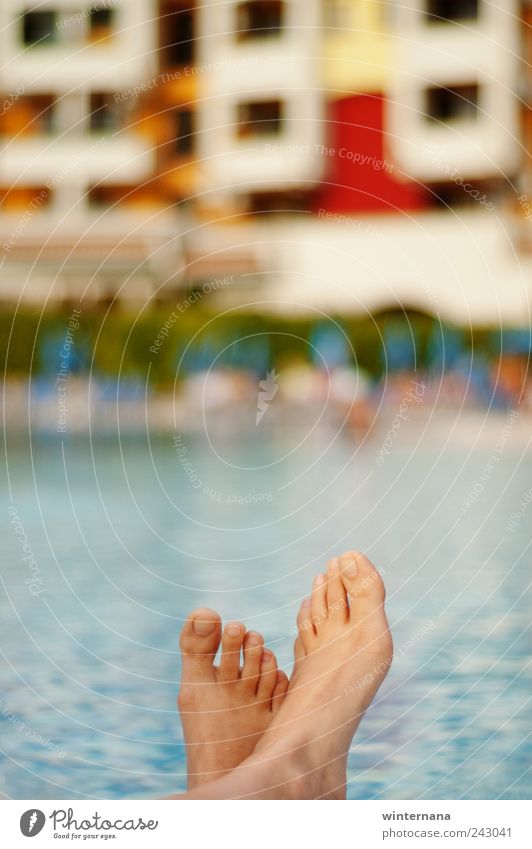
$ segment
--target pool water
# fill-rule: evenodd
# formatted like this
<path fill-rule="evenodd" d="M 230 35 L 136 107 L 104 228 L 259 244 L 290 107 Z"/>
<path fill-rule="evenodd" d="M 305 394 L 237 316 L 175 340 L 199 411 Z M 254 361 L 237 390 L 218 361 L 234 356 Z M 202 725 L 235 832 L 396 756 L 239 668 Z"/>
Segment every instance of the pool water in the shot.
<path fill-rule="evenodd" d="M 375 462 L 391 422 L 386 420 L 363 441 L 319 425 L 311 433 L 293 428 L 256 428 L 233 436 L 222 428 L 217 434 L 127 440 L 78 438 L 21 440 L 9 437 L 3 484 L 0 719 L 2 761 L 0 792 L 10 798 L 124 798 L 160 796 L 185 788 L 184 746 L 175 704 L 179 676 L 178 635 L 184 616 L 195 606 L 206 605 L 263 632 L 283 667 L 290 671 L 295 613 L 315 574 L 330 555 L 352 547 L 365 549 L 384 572 L 396 656 L 391 672 L 358 731 L 349 757 L 349 798 L 530 798 L 532 789 L 530 580 L 532 507 L 524 497 L 532 485 L 531 423 L 520 420 L 505 430 L 506 414 L 449 413 L 403 426 L 382 462 Z"/>

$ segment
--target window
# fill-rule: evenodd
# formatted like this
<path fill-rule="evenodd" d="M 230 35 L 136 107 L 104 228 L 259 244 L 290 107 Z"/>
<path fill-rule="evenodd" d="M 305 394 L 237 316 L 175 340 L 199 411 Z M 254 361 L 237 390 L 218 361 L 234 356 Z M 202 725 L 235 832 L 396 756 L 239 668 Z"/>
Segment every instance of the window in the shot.
<path fill-rule="evenodd" d="M 175 153 L 179 156 L 185 156 L 189 155 L 193 152 L 194 144 L 194 113 L 190 110 L 182 109 L 175 112 Z"/>
<path fill-rule="evenodd" d="M 113 206 L 132 207 L 135 205 L 143 205 L 143 187 L 129 184 L 124 184 L 98 183 L 100 184 L 90 186 L 87 195 L 88 203 L 90 207 L 101 208 L 108 208 Z"/>
<path fill-rule="evenodd" d="M 309 194 L 303 191 L 293 191 L 261 192 L 251 193 L 248 197 L 248 211 L 255 214 L 268 213 L 284 213 L 288 212 L 295 213 L 308 211 L 309 205 Z"/>
<path fill-rule="evenodd" d="M 42 94 L 38 95 L 28 95 L 20 98 L 18 104 L 20 116 L 24 121 L 24 125 L 23 132 L 30 134 L 42 134 L 49 135 L 55 132 L 55 100 L 53 95 Z"/>
<path fill-rule="evenodd" d="M 22 17 L 22 40 L 25 45 L 33 46 L 43 44 L 48 44 L 55 41 L 57 36 L 56 19 L 56 13 L 53 11 L 27 11 Z"/>
<path fill-rule="evenodd" d="M 281 101 L 277 100 L 271 101 L 247 102 L 238 105 L 237 132 L 239 138 L 243 138 L 273 135 L 281 133 L 283 118 L 283 109 Z"/>
<path fill-rule="evenodd" d="M 429 119 L 447 122 L 472 119 L 476 118 L 478 114 L 479 92 L 478 85 L 473 84 L 449 87 L 435 87 L 425 90 L 425 115 Z"/>
<path fill-rule="evenodd" d="M 53 190 L 48 186 L 39 186 L 33 185 L 19 188 L 0 186 L 0 205 L 4 212 L 21 212 L 31 206 L 32 211 L 39 211 L 47 207 L 53 194 Z"/>
<path fill-rule="evenodd" d="M 459 207 L 472 208 L 478 205 L 480 197 L 482 203 L 482 197 L 491 199 L 495 196 L 492 185 L 488 187 L 485 182 L 477 181 L 465 191 L 463 186 L 450 183 L 446 185 L 438 184 L 431 187 L 432 197 L 437 206 L 442 206 L 454 208 Z M 473 191 L 478 192 L 478 194 L 472 194 Z"/>
<path fill-rule="evenodd" d="M 8 136 L 31 135 L 45 135 L 52 134 L 55 130 L 55 100 L 52 94 L 41 94 L 39 95 L 22 95 L 7 109 L 0 113 L 0 134 Z"/>
<path fill-rule="evenodd" d="M 469 20 L 478 18 L 479 12 L 479 0 L 427 0 L 426 9 L 426 14 L 429 22 L 436 23 Z"/>
<path fill-rule="evenodd" d="M 239 40 L 276 36 L 280 34 L 283 24 L 283 2 L 279 0 L 255 0 L 255 2 L 240 3 L 237 8 L 237 36 Z"/>
<path fill-rule="evenodd" d="M 89 124 L 91 132 L 109 132 L 119 128 L 120 124 L 120 106 L 114 99 L 113 94 L 106 92 L 92 92 L 90 98 L 90 119 Z"/>
<path fill-rule="evenodd" d="M 110 29 L 113 23 L 113 10 L 109 8 L 91 8 L 90 13 L 90 26 L 91 30 L 100 30 L 104 29 L 106 30 Z"/>
<path fill-rule="evenodd" d="M 89 16 L 89 41 L 100 41 L 108 37 L 112 34 L 114 19 L 114 10 L 107 8 L 91 8 Z"/>
<path fill-rule="evenodd" d="M 195 15 L 192 9 L 177 9 L 169 3 L 161 7 L 161 15 L 159 20 L 161 52 L 161 60 L 164 67 L 187 66 L 193 65 L 195 61 Z"/>

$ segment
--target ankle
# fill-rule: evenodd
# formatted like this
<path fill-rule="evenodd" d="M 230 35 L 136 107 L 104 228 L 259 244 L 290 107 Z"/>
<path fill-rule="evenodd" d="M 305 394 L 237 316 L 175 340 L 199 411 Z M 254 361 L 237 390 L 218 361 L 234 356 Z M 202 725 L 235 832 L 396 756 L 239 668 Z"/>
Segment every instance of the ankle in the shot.
<path fill-rule="evenodd" d="M 313 798 L 311 794 L 311 785 L 317 784 L 317 774 L 319 770 L 309 757 L 309 744 L 295 738 L 271 737 L 266 733 L 256 748 L 251 760 L 264 775 L 268 782 L 268 787 L 266 791 L 266 798 L 302 799 Z"/>

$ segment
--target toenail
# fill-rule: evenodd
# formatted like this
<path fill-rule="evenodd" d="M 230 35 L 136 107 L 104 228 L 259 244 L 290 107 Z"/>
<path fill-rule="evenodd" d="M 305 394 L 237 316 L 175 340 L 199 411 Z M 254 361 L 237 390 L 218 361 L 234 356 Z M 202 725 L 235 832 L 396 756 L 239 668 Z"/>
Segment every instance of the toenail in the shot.
<path fill-rule="evenodd" d="M 193 620 L 193 629 L 196 634 L 200 636 L 205 636 L 210 634 L 214 631 L 216 627 L 216 623 L 212 620 L 198 619 Z"/>
<path fill-rule="evenodd" d="M 257 646 L 261 644 L 262 640 L 259 634 L 252 632 L 248 634 L 248 641 L 249 645 L 253 646 Z"/>
<path fill-rule="evenodd" d="M 325 581 L 325 577 L 323 574 L 319 574 L 314 577 L 314 578 L 313 582 L 315 587 L 319 587 Z"/>
<path fill-rule="evenodd" d="M 310 608 L 311 606 L 311 599 L 307 597 L 303 599 L 302 604 L 302 608 Z"/>
<path fill-rule="evenodd" d="M 227 634 L 232 637 L 236 637 L 241 634 L 242 626 L 238 623 L 230 623 L 227 628 Z"/>
<path fill-rule="evenodd" d="M 272 660 L 273 657 L 272 652 L 267 649 L 263 650 L 262 663 L 264 665 L 268 663 Z"/>
<path fill-rule="evenodd" d="M 344 568 L 344 572 L 347 577 L 352 578 L 356 577 L 358 569 L 357 568 L 357 563 L 355 559 L 351 559 L 353 560 L 348 561 Z"/>

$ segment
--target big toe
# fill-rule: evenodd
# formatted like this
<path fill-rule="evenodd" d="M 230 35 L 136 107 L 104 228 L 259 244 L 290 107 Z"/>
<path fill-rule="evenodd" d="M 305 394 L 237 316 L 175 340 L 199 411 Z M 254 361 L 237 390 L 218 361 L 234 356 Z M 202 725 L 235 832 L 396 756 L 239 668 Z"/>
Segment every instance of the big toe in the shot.
<path fill-rule="evenodd" d="M 340 563 L 342 580 L 349 599 L 350 620 L 369 624 L 375 617 L 382 617 L 385 597 L 385 588 L 380 574 L 368 557 L 357 551 L 351 551 L 346 553 L 339 558 Z"/>
<path fill-rule="evenodd" d="M 383 581 L 378 571 L 367 556 L 357 551 L 348 551 L 339 558 L 342 580 L 350 602 L 362 601 L 366 604 L 378 606 L 384 604 L 385 593 Z"/>
<path fill-rule="evenodd" d="M 213 610 L 206 608 L 200 608 L 192 612 L 187 619 L 182 631 L 180 641 L 183 669 L 183 680 L 187 682 L 196 680 L 207 679 L 213 675 L 213 661 L 220 644 L 221 634 L 221 623 L 220 616 Z"/>
<path fill-rule="evenodd" d="M 340 558 L 340 563 L 342 570 L 342 580 L 349 598 L 349 618 L 352 625 L 362 629 L 366 640 L 366 651 L 379 657 L 381 664 L 378 669 L 384 670 L 388 668 L 392 660 L 393 652 L 393 645 L 390 631 L 384 608 L 385 590 L 382 579 L 378 571 L 369 559 L 359 552 L 353 551 L 347 553 Z"/>

